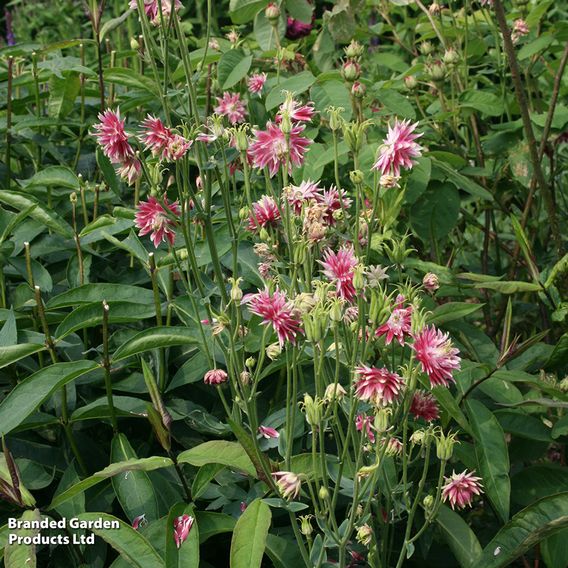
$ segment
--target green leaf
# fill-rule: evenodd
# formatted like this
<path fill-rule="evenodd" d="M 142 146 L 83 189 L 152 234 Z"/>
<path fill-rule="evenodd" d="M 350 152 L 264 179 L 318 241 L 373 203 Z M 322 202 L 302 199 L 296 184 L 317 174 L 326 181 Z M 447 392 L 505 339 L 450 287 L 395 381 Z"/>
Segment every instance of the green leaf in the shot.
<path fill-rule="evenodd" d="M 112 477 L 112 486 L 119 502 L 124 512 L 131 522 L 140 515 L 145 514 L 149 520 L 159 518 L 158 500 L 152 483 L 147 473 L 142 470 L 130 470 Z M 138 458 L 127 437 L 119 433 L 113 439 L 111 445 L 111 459 L 113 463 L 131 460 L 137 460 Z"/>
<path fill-rule="evenodd" d="M 546 362 L 543 368 L 550 369 L 556 369 L 561 367 L 566 366 L 568 359 L 568 333 L 564 333 L 560 338 L 550 356 Z"/>
<path fill-rule="evenodd" d="M 303 565 L 303 561 L 299 549 L 294 545 L 292 541 L 272 534 L 268 534 L 265 552 L 270 558 L 276 568 L 290 568 Z"/>
<path fill-rule="evenodd" d="M 79 74 L 75 72 L 68 72 L 61 78 L 56 76 L 52 76 L 49 81 L 48 115 L 59 119 L 63 119 L 69 115 L 73 110 L 77 97 L 80 92 L 81 84 Z"/>
<path fill-rule="evenodd" d="M 290 16 L 305 23 L 311 23 L 314 8 L 312 4 L 307 0 L 286 0 L 286 8 Z"/>
<path fill-rule="evenodd" d="M 198 344 L 197 331 L 183 327 L 164 327 L 166 326 L 146 329 L 125 342 L 117 349 L 112 357 L 113 363 L 134 355 L 162 347 L 170 347 L 180 345 Z"/>
<path fill-rule="evenodd" d="M 331 80 L 329 81 L 318 82 L 311 87 L 310 94 L 310 98 L 315 102 L 315 107 L 318 111 L 323 112 L 330 106 L 334 106 L 338 108 L 344 108 L 343 118 L 349 122 L 352 113 L 351 108 L 351 96 L 344 83 L 338 80 Z"/>
<path fill-rule="evenodd" d="M 35 353 L 45 350 L 45 345 L 39 344 L 23 343 L 25 344 L 13 345 L 0 348 L 0 368 L 5 367 L 26 357 Z"/>
<path fill-rule="evenodd" d="M 58 389 L 77 378 L 100 367 L 97 362 L 84 360 L 75 362 L 56 363 L 37 372 L 19 383 L 3 400 L 0 404 L 0 433 L 3 435 L 7 434 L 19 425 L 29 416 L 51 395 Z"/>
<path fill-rule="evenodd" d="M 508 524 L 503 527 L 484 549 L 482 554 L 473 565 L 472 568 L 504 568 L 511 565 L 513 561 L 529 550 L 542 540 L 568 527 L 568 491 L 544 498 L 517 513 Z"/>
<path fill-rule="evenodd" d="M 131 471 L 150 471 L 173 466 L 173 462 L 169 458 L 154 456 L 147 458 L 131 459 L 121 462 L 111 464 L 104 469 L 83 480 L 67 489 L 54 497 L 54 498 L 46 510 L 50 510 L 58 507 L 63 503 L 71 499 L 104 480 L 119 474 Z"/>
<path fill-rule="evenodd" d="M 568 529 L 564 529 L 541 542 L 540 549 L 544 561 L 547 568 L 566 568 L 566 560 L 568 557 Z"/>
<path fill-rule="evenodd" d="M 18 334 L 16 320 L 13 309 L 8 310 L 8 311 L 8 316 L 4 324 L 0 330 L 0 347 L 15 346 L 18 342 Z M 0 351 L 0 361 L 3 354 Z"/>
<path fill-rule="evenodd" d="M 509 410 L 498 410 L 494 414 L 505 432 L 509 433 L 522 438 L 552 443 L 551 434 L 551 430 L 538 418 L 527 414 L 521 411 Z"/>
<path fill-rule="evenodd" d="M 191 506 L 184 503 L 178 503 L 171 508 L 168 516 L 166 529 L 165 558 L 167 568 L 186 568 L 199 566 L 199 541 L 200 543 L 198 522 L 195 521 L 195 514 Z M 174 523 L 175 519 L 185 514 L 194 518 L 194 522 L 189 533 L 188 537 L 178 550 L 174 537 Z"/>
<path fill-rule="evenodd" d="M 510 499 L 509 458 L 503 429 L 493 414 L 480 402 L 476 400 L 468 400 L 466 404 L 475 440 L 475 450 L 479 468 L 478 472 L 483 480 L 484 491 L 503 522 L 507 522 L 509 517 Z"/>
<path fill-rule="evenodd" d="M 409 119 L 415 119 L 416 115 L 414 107 L 409 101 L 407 97 L 392 89 L 382 89 L 377 92 L 377 98 L 384 106 L 389 111 L 394 115 Z"/>
<path fill-rule="evenodd" d="M 269 111 L 284 102 L 285 98 L 283 91 L 288 91 L 299 95 L 306 91 L 315 83 L 316 79 L 310 71 L 303 71 L 298 74 L 283 80 L 271 90 L 266 99 L 266 110 Z"/>
<path fill-rule="evenodd" d="M 475 304 L 464 302 L 450 302 L 436 307 L 433 312 L 428 318 L 428 323 L 433 324 L 438 326 L 445 323 L 458 319 L 462 319 L 482 308 L 484 304 Z"/>
<path fill-rule="evenodd" d="M 49 166 L 39 171 L 31 178 L 24 183 L 24 187 L 51 187 L 66 188 L 75 191 L 80 191 L 80 185 L 76 174 L 69 168 L 62 166 Z"/>
<path fill-rule="evenodd" d="M 468 433 L 472 435 L 472 429 L 449 389 L 442 387 L 436 387 L 432 389 L 432 393 L 438 402 L 451 418 L 453 418 L 460 427 Z"/>
<path fill-rule="evenodd" d="M 100 284 L 88 284 L 69 290 L 50 299 L 46 305 L 49 310 L 67 307 L 77 307 L 77 305 L 89 304 L 97 302 L 100 304 L 103 300 L 118 302 L 127 302 L 145 304 L 153 304 L 153 295 L 152 290 L 125 284 Z"/>
<path fill-rule="evenodd" d="M 35 220 L 41 223 L 54 232 L 59 234 L 66 238 L 73 238 L 73 231 L 70 225 L 61 217 L 56 213 L 45 208 L 40 205 L 38 200 L 29 195 L 17 192 L 11 191 L 0 190 L 0 202 L 4 203 L 20 211 L 29 210 L 29 216 Z"/>
<path fill-rule="evenodd" d="M 423 195 L 416 201 L 411 210 L 411 224 L 418 236 L 429 244 L 433 239 L 438 240 L 446 236 L 454 228 L 457 223 L 460 209 L 460 200 L 459 193 L 453 185 L 448 183 L 436 183 L 436 187 L 429 187 Z"/>
<path fill-rule="evenodd" d="M 218 79 L 222 90 L 228 89 L 234 86 L 246 76 L 252 64 L 252 55 L 246 56 L 242 50 L 238 49 L 232 49 L 223 54 L 218 64 Z"/>
<path fill-rule="evenodd" d="M 223 533 L 232 532 L 236 523 L 235 519 L 228 515 L 220 513 L 196 511 L 196 514 L 199 530 L 200 543 L 203 543 L 211 537 Z"/>
<path fill-rule="evenodd" d="M 259 11 L 267 6 L 269 0 L 230 0 L 229 9 L 229 14 L 234 24 L 242 24 L 253 20 L 256 15 Z"/>
<path fill-rule="evenodd" d="M 442 153 L 437 152 L 438 158 L 432 156 L 432 164 L 443 171 L 446 175 L 447 179 L 453 183 L 460 189 L 465 191 L 474 197 L 485 199 L 491 201 L 494 199 L 490 192 L 464 175 L 458 172 L 455 166 L 439 159 L 438 159 Z"/>
<path fill-rule="evenodd" d="M 552 432 L 552 438 L 555 439 L 559 438 L 559 437 L 568 435 L 568 414 L 560 418 L 554 425 Z"/>
<path fill-rule="evenodd" d="M 126 12 L 119 16 L 106 21 L 102 26 L 100 32 L 100 41 L 102 42 L 106 35 L 118 27 L 133 13 L 133 9 L 129 8 Z"/>
<path fill-rule="evenodd" d="M 102 324 L 103 316 L 102 302 L 96 302 L 94 303 L 80 306 L 65 317 L 54 333 L 54 337 L 59 340 L 80 329 L 94 327 Z M 108 319 L 110 324 L 127 323 L 131 323 L 143 320 L 151 317 L 155 315 L 155 309 L 153 304 L 144 304 L 128 302 L 120 302 L 109 301 L 109 306 Z"/>
<path fill-rule="evenodd" d="M 183 452 L 178 457 L 179 463 L 188 463 L 195 466 L 201 466 L 214 463 L 222 464 L 232 468 L 240 470 L 256 478 L 257 473 L 253 464 L 243 447 L 237 442 L 214 440 L 199 445 Z"/>
<path fill-rule="evenodd" d="M 237 522 L 232 537 L 230 553 L 230 568 L 260 568 L 266 545 L 266 541 L 271 522 L 272 513 L 269 507 L 258 498 L 248 505 L 248 506 Z"/>
<path fill-rule="evenodd" d="M 191 489 L 192 498 L 196 501 L 207 488 L 209 484 L 221 470 L 225 469 L 225 465 L 214 463 L 212 464 L 206 464 L 201 466 L 193 481 Z"/>
<path fill-rule="evenodd" d="M 146 76 L 140 74 L 131 69 L 117 67 L 113 68 L 108 68 L 104 69 L 104 79 L 108 82 L 124 86 L 133 89 L 140 89 L 144 90 L 158 98 L 160 97 L 160 89 L 153 80 Z"/>
<path fill-rule="evenodd" d="M 525 60 L 541 51 L 542 51 L 549 47 L 554 41 L 554 36 L 546 33 L 541 35 L 532 41 L 526 44 L 520 49 L 518 53 L 518 57 L 519 61 Z"/>
<path fill-rule="evenodd" d="M 5 568 L 36 568 L 37 564 L 36 553 L 36 546 L 32 544 L 29 545 L 25 544 L 12 543 L 7 545 L 4 550 L 4 564 Z M 38 521 L 42 518 L 39 509 L 30 510 L 24 511 L 21 518 L 22 521 Z M 17 529 L 9 531 L 19 536 L 24 537 L 33 537 L 40 533 L 40 529 Z"/>
<path fill-rule="evenodd" d="M 436 519 L 452 552 L 462 568 L 470 568 L 478 557 L 482 554 L 482 548 L 476 536 L 460 515 L 444 505 L 442 505 L 439 510 Z"/>
<path fill-rule="evenodd" d="M 524 468 L 514 475 L 511 479 L 512 492 L 511 495 L 512 501 L 521 506 L 527 506 L 540 499 L 562 492 L 568 492 L 568 468 L 553 464 L 539 464 Z"/>
<path fill-rule="evenodd" d="M 260 11 L 255 16 L 253 28 L 254 36 L 260 47 L 263 51 L 271 51 L 277 49 L 277 44 L 276 33 L 281 41 L 283 39 L 286 31 L 286 21 L 287 21 L 283 12 L 281 14 L 276 27 L 271 24 L 266 17 L 264 11 Z"/>
<path fill-rule="evenodd" d="M 503 100 L 501 97 L 487 91 L 475 90 L 468 90 L 465 94 L 461 103 L 461 106 L 465 108 L 471 108 L 479 111 L 482 115 L 493 116 L 499 116 L 503 114 Z"/>
<path fill-rule="evenodd" d="M 95 521 L 99 520 L 117 523 L 119 528 L 90 528 L 91 531 L 104 540 L 118 552 L 132 566 L 138 568 L 165 568 L 166 564 L 149 542 L 143 535 L 121 520 L 109 514 L 97 512 L 98 513 L 84 513 L 78 516 L 79 521 Z"/>
<path fill-rule="evenodd" d="M 542 290 L 542 285 L 527 282 L 509 281 L 490 281 L 488 282 L 480 282 L 475 284 L 475 288 L 482 289 L 490 289 L 505 294 L 512 294 L 520 292 L 537 292 Z"/>

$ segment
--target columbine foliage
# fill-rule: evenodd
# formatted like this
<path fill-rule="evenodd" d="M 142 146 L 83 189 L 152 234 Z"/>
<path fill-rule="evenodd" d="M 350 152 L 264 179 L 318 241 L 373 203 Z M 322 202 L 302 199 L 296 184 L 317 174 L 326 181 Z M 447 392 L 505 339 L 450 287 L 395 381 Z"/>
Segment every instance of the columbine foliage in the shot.
<path fill-rule="evenodd" d="M 77 15 L 73 38 L 53 23 L 51 4 L 32 16 L 26 3 L 12 3 L 6 11 L 6 47 L 2 47 L 2 152 L 0 202 L 0 525 L 10 518 L 103 520 L 116 526 L 92 526 L 99 543 L 94 547 L 42 541 L 39 546 L 6 544 L 7 528 L 0 526 L 6 568 L 21 568 L 21 558 L 42 566 L 228 566 L 232 568 L 439 565 L 486 568 L 511 565 L 520 556 L 525 565 L 563 566 L 568 522 L 568 488 L 565 457 L 568 356 L 566 222 L 567 60 L 563 3 L 494 0 L 439 3 L 284 0 L 279 2 L 92 1 Z M 33 530 L 19 527 L 17 536 L 34 536 Z"/>

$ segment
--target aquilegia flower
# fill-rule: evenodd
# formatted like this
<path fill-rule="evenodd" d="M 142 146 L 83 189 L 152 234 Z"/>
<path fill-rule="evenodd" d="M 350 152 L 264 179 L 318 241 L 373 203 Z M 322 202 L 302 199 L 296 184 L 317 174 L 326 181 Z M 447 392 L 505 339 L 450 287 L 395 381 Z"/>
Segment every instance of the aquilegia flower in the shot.
<path fill-rule="evenodd" d="M 529 34 L 530 30 L 525 20 L 521 19 L 516 19 L 513 24 L 513 28 L 511 36 L 513 43 L 517 43 L 521 37 Z"/>
<path fill-rule="evenodd" d="M 287 300 L 285 293 L 277 290 L 272 294 L 266 289 L 255 294 L 248 294 L 243 298 L 242 303 L 248 305 L 250 312 L 259 316 L 263 319 L 262 325 L 271 324 L 277 335 L 281 348 L 287 340 L 294 344 L 298 334 L 302 332 L 300 325 L 300 320 L 297 312 L 292 303 Z"/>
<path fill-rule="evenodd" d="M 288 141 L 286 136 L 279 126 L 269 121 L 266 125 L 266 130 L 263 131 L 259 130 L 254 131 L 254 139 L 248 150 L 248 154 L 252 158 L 254 166 L 260 169 L 268 166 L 271 177 L 275 175 L 280 167 L 286 163 L 288 155 L 288 167 L 290 170 L 292 165 L 297 167 L 302 165 L 305 153 L 312 140 L 306 138 L 301 135 L 304 129 L 304 125 L 297 124 L 293 126 L 288 136 Z"/>
<path fill-rule="evenodd" d="M 299 186 L 291 185 L 285 189 L 285 196 L 292 209 L 295 214 L 300 214 L 304 204 L 317 199 L 320 194 L 320 188 L 317 182 L 313 182 L 310 180 L 303 180 Z"/>
<path fill-rule="evenodd" d="M 459 370 L 461 358 L 459 356 L 459 350 L 453 346 L 448 334 L 441 331 L 433 326 L 426 326 L 422 330 L 415 338 L 411 348 L 415 351 L 417 360 L 421 363 L 422 371 L 428 375 L 432 387 L 439 386 L 443 386 L 448 387 L 450 383 L 455 381 L 452 375 L 453 370 Z"/>
<path fill-rule="evenodd" d="M 262 92 L 265 83 L 267 79 L 267 73 L 256 73 L 247 78 L 247 83 L 248 89 L 251 94 L 259 94 Z"/>
<path fill-rule="evenodd" d="M 375 442 L 375 435 L 372 430 L 372 426 L 373 420 L 371 416 L 367 416 L 362 414 L 358 414 L 355 422 L 357 431 L 361 431 L 365 430 L 365 433 L 370 442 L 373 443 Z"/>
<path fill-rule="evenodd" d="M 326 208 L 324 215 L 324 221 L 329 225 L 334 225 L 336 221 L 335 215 L 339 212 L 348 209 L 352 203 L 352 201 L 347 195 L 344 189 L 338 190 L 336 186 L 332 185 L 328 190 L 324 189 L 316 199 L 320 204 L 325 206 Z"/>
<path fill-rule="evenodd" d="M 141 124 L 143 131 L 140 137 L 146 148 L 150 150 L 153 156 L 158 156 L 162 159 L 169 160 L 176 160 L 182 157 L 191 146 L 192 142 L 187 140 L 181 136 L 172 132 L 171 129 L 165 126 L 160 119 L 148 114 L 146 119 Z"/>
<path fill-rule="evenodd" d="M 229 122 L 233 125 L 244 121 L 246 117 L 247 113 L 244 103 L 241 99 L 239 93 L 224 92 L 223 97 L 217 97 L 217 101 L 218 105 L 214 109 L 217 114 L 228 117 Z"/>
<path fill-rule="evenodd" d="M 160 4 L 158 0 L 144 0 L 144 10 L 149 21 L 154 25 L 160 25 L 160 21 L 159 8 Z M 162 12 L 163 17 L 166 22 L 170 16 L 172 8 L 172 0 L 161 0 Z M 182 8 L 181 0 L 175 0 L 175 10 L 178 11 Z M 138 5 L 137 0 L 130 0 L 130 8 L 137 9 Z"/>
<path fill-rule="evenodd" d="M 336 285 L 336 289 L 338 296 L 350 302 L 355 297 L 356 293 L 353 283 L 355 268 L 358 263 L 352 246 L 342 246 L 337 253 L 327 249 L 323 254 L 323 261 L 318 261 L 323 267 L 323 272 L 326 277 Z"/>
<path fill-rule="evenodd" d="M 135 155 L 134 150 L 128 141 L 128 136 L 125 131 L 124 124 L 126 119 L 121 119 L 118 107 L 116 111 L 109 109 L 98 115 L 100 122 L 94 125 L 94 131 L 93 135 L 97 140 L 98 144 L 102 147 L 104 153 L 112 163 L 118 164 L 123 162 Z"/>
<path fill-rule="evenodd" d="M 213 386 L 221 384 L 228 380 L 228 376 L 227 372 L 221 369 L 212 369 L 207 371 L 204 377 L 204 383 Z"/>
<path fill-rule="evenodd" d="M 181 213 L 178 202 L 168 203 L 167 196 L 163 197 L 163 204 L 158 201 L 155 197 L 150 196 L 147 202 L 140 202 L 135 217 L 135 226 L 140 229 L 139 235 L 143 236 L 151 232 L 151 239 L 156 249 L 162 241 L 167 239 L 170 245 L 173 245 L 175 240 L 175 230 L 176 222 L 172 217 L 178 217 Z"/>
<path fill-rule="evenodd" d="M 397 399 L 401 393 L 404 385 L 403 380 L 398 374 L 390 371 L 386 368 L 378 368 L 361 365 L 354 370 L 357 377 L 354 382 L 355 390 L 355 394 L 360 400 L 369 401 L 378 406 L 387 406 Z"/>
<path fill-rule="evenodd" d="M 127 158 L 121 163 L 117 169 L 117 172 L 122 179 L 128 182 L 129 185 L 131 185 L 141 176 L 142 172 L 142 167 L 140 161 L 136 157 L 132 156 Z"/>
<path fill-rule="evenodd" d="M 258 431 L 259 435 L 267 439 L 275 438 L 279 438 L 279 433 L 276 429 L 272 428 L 261 425 L 258 427 Z"/>
<path fill-rule="evenodd" d="M 288 16 L 287 21 L 286 37 L 293 40 L 302 38 L 310 34 L 313 26 L 313 17 L 311 23 L 306 23 L 300 20 L 289 17 Z"/>
<path fill-rule="evenodd" d="M 404 335 L 410 335 L 411 331 L 411 321 L 412 307 L 408 307 L 406 308 L 395 308 L 392 312 L 386 323 L 380 326 L 376 331 L 376 336 L 379 337 L 383 335 L 386 335 L 385 345 L 389 346 L 395 336 L 401 346 L 404 345 Z"/>
<path fill-rule="evenodd" d="M 439 410 L 437 402 L 432 394 L 418 389 L 414 394 L 410 408 L 410 413 L 416 418 L 422 418 L 429 422 L 439 419 Z"/>
<path fill-rule="evenodd" d="M 314 114 L 315 114 L 314 103 L 310 101 L 304 106 L 290 95 L 286 98 L 285 102 L 280 105 L 279 110 L 276 116 L 276 122 L 280 123 L 285 114 L 292 122 L 310 122 Z"/>
<path fill-rule="evenodd" d="M 409 169 L 413 167 L 413 158 L 420 157 L 422 152 L 422 147 L 414 141 L 422 136 L 422 133 L 413 133 L 419 123 L 411 124 L 409 119 L 401 122 L 396 119 L 393 127 L 389 124 L 387 136 L 379 149 L 379 155 L 377 160 L 372 169 L 380 170 L 381 174 L 391 174 L 397 177 L 400 176 L 400 167 Z"/>
<path fill-rule="evenodd" d="M 475 471 L 468 473 L 466 469 L 463 473 L 457 474 L 454 471 L 450 477 L 445 479 L 446 482 L 442 489 L 442 498 L 444 502 L 449 500 L 452 509 L 458 508 L 462 510 L 465 506 L 470 505 L 475 495 L 479 495 L 483 492 L 481 488 L 483 486 L 478 482 L 482 479 L 474 476 Z"/>
<path fill-rule="evenodd" d="M 299 495 L 301 487 L 301 481 L 299 476 L 291 472 L 281 471 L 272 473 L 272 476 L 275 480 L 279 490 L 285 499 L 294 499 Z"/>
<path fill-rule="evenodd" d="M 186 514 L 178 517 L 174 520 L 174 538 L 176 546 L 178 550 L 188 537 L 194 522 L 194 518 Z"/>
<path fill-rule="evenodd" d="M 277 205 L 274 199 L 270 196 L 264 195 L 261 199 L 253 204 L 253 211 L 250 213 L 248 229 L 251 231 L 256 231 L 258 227 L 263 228 L 269 226 L 276 226 L 280 220 L 280 213 Z"/>

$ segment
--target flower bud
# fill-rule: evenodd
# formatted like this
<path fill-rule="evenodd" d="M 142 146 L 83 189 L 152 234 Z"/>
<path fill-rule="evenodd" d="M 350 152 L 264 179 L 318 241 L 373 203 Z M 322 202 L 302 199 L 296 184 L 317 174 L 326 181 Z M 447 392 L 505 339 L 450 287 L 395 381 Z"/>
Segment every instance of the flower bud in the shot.
<path fill-rule="evenodd" d="M 560 381 L 559 386 L 560 390 L 563 392 L 568 392 L 568 376 L 566 376 Z"/>
<path fill-rule="evenodd" d="M 230 295 L 232 301 L 238 303 L 242 300 L 243 294 L 242 290 L 241 290 L 239 285 L 242 280 L 240 277 L 236 279 L 232 277 L 228 279 L 232 285 Z"/>
<path fill-rule="evenodd" d="M 273 25 L 277 24 L 280 17 L 280 9 L 278 5 L 272 2 L 267 5 L 265 12 L 265 16 L 268 21 Z"/>
<path fill-rule="evenodd" d="M 361 66 L 357 61 L 353 60 L 348 60 L 343 63 L 341 72 L 344 79 L 348 82 L 354 82 L 360 77 L 361 73 Z"/>
<path fill-rule="evenodd" d="M 251 377 L 250 372 L 246 371 L 242 371 L 239 376 L 239 377 L 241 384 L 246 385 L 248 385 L 250 382 Z"/>
<path fill-rule="evenodd" d="M 415 90 L 418 86 L 418 82 L 416 78 L 412 75 L 411 75 L 404 77 L 404 84 L 406 88 L 410 91 L 411 91 Z"/>
<path fill-rule="evenodd" d="M 419 49 L 422 54 L 427 56 L 433 53 L 434 49 L 435 49 L 433 44 L 429 41 L 425 41 L 420 44 L 420 45 Z"/>
<path fill-rule="evenodd" d="M 396 438 L 390 438 L 387 443 L 385 451 L 385 455 L 392 457 L 401 454 L 403 447 L 401 441 Z"/>
<path fill-rule="evenodd" d="M 326 486 L 321 486 L 318 492 L 319 498 L 323 501 L 327 500 L 329 497 L 329 491 L 324 487 Z"/>
<path fill-rule="evenodd" d="M 259 238 L 263 241 L 267 241 L 270 239 L 270 235 L 268 231 L 265 227 L 262 227 L 259 233 Z"/>
<path fill-rule="evenodd" d="M 371 527 L 367 523 L 358 528 L 357 531 L 356 538 L 359 543 L 365 546 L 369 546 L 372 540 L 373 531 Z"/>
<path fill-rule="evenodd" d="M 363 98 L 366 92 L 366 86 L 362 83 L 358 81 L 355 81 L 352 86 L 351 91 L 351 93 L 354 97 L 359 98 Z"/>
<path fill-rule="evenodd" d="M 140 49 L 140 45 L 138 41 L 134 37 L 130 39 L 130 47 L 131 49 L 136 51 Z"/>
<path fill-rule="evenodd" d="M 386 174 L 381 176 L 379 182 L 380 186 L 385 188 L 388 189 L 393 188 L 400 187 L 398 182 L 400 178 L 391 174 Z"/>
<path fill-rule="evenodd" d="M 276 342 L 266 347 L 266 354 L 269 359 L 273 360 L 277 359 L 280 355 L 282 351 L 282 348 L 278 342 Z"/>
<path fill-rule="evenodd" d="M 342 321 L 343 317 L 343 310 L 341 300 L 336 298 L 332 301 L 331 308 L 329 314 L 331 321 L 338 323 Z"/>
<path fill-rule="evenodd" d="M 70 201 L 72 204 L 76 204 L 77 202 L 77 196 L 76 192 L 72 192 L 70 195 Z"/>
<path fill-rule="evenodd" d="M 333 383 L 327 386 L 324 394 L 324 398 L 327 402 L 331 402 L 335 400 L 341 400 L 347 394 L 345 389 L 338 383 Z"/>
<path fill-rule="evenodd" d="M 451 67 L 455 65 L 459 62 L 460 58 L 459 54 L 458 53 L 455 49 L 451 48 L 450 48 L 445 51 L 445 52 L 443 56 L 443 63 Z"/>
<path fill-rule="evenodd" d="M 424 277 L 422 283 L 424 287 L 428 292 L 432 293 L 438 289 L 439 289 L 439 280 L 437 275 L 433 273 L 429 272 Z"/>
<path fill-rule="evenodd" d="M 441 12 L 441 6 L 437 2 L 433 2 L 429 7 L 428 9 L 431 15 L 438 16 Z"/>
<path fill-rule="evenodd" d="M 433 508 L 435 501 L 433 496 L 431 495 L 427 495 L 423 500 L 423 505 L 426 510 L 429 511 Z"/>
<path fill-rule="evenodd" d="M 359 185 L 363 183 L 364 179 L 364 173 L 359 170 L 352 170 L 349 175 L 351 182 L 356 185 Z"/>
<path fill-rule="evenodd" d="M 249 140 L 247 134 L 247 126 L 240 125 L 242 126 L 236 127 L 232 130 L 234 135 L 235 145 L 236 149 L 240 152 L 246 152 L 249 146 Z"/>
<path fill-rule="evenodd" d="M 301 403 L 302 409 L 305 413 L 306 422 L 313 427 L 317 427 L 320 425 L 322 418 L 322 407 L 323 401 L 318 397 L 314 400 L 307 392 L 304 396 L 303 402 Z"/>
<path fill-rule="evenodd" d="M 250 209 L 247 207 L 242 207 L 239 211 L 239 218 L 241 221 L 245 221 L 249 219 L 250 215 Z"/>
<path fill-rule="evenodd" d="M 326 109 L 329 115 L 329 124 L 331 131 L 335 131 L 341 128 L 343 119 L 342 119 L 341 115 L 344 111 L 344 109 L 340 107 L 335 107 L 331 106 Z"/>
<path fill-rule="evenodd" d="M 347 57 L 351 59 L 358 58 L 362 56 L 364 52 L 364 47 L 360 43 L 353 39 L 350 43 L 344 50 Z"/>
<path fill-rule="evenodd" d="M 410 442 L 414 445 L 422 445 L 424 442 L 426 437 L 426 433 L 424 430 L 420 429 L 421 430 L 417 430 L 411 435 L 410 440 Z"/>
<path fill-rule="evenodd" d="M 311 522 L 312 515 L 306 515 L 302 516 L 299 516 L 301 522 L 300 531 L 304 536 L 309 537 L 313 532 L 313 528 Z"/>
<path fill-rule="evenodd" d="M 250 369 L 254 368 L 256 364 L 257 360 L 253 357 L 248 357 L 245 362 L 245 366 Z"/>
<path fill-rule="evenodd" d="M 363 466 L 358 470 L 357 474 L 358 478 L 365 478 L 370 476 L 378 467 L 379 463 L 375 463 L 375 464 L 368 466 Z"/>
<path fill-rule="evenodd" d="M 374 422 L 374 429 L 379 433 L 383 433 L 387 431 L 389 427 L 390 416 L 392 412 L 390 408 L 382 408 L 376 412 Z"/>
<path fill-rule="evenodd" d="M 358 291 L 362 291 L 365 286 L 365 269 L 364 264 L 360 263 L 354 268 L 353 283 L 354 288 Z"/>
<path fill-rule="evenodd" d="M 446 436 L 442 431 L 436 439 L 436 450 L 438 459 L 446 461 L 450 460 L 453 454 L 453 447 L 456 442 L 456 434 L 451 433 Z"/>
<path fill-rule="evenodd" d="M 442 61 L 434 61 L 426 65 L 426 72 L 432 81 L 437 82 L 441 82 L 445 79 L 446 75 L 446 67 Z"/>

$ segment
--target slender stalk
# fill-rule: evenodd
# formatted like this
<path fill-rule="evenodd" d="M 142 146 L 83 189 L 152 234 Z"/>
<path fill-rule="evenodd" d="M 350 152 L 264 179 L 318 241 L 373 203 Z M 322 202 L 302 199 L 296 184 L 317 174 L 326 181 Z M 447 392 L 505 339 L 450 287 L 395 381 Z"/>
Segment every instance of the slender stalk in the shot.
<path fill-rule="evenodd" d="M 548 220 L 559 258 L 563 256 L 565 248 L 559 228 L 555 205 L 552 194 L 544 176 L 538 152 L 538 147 L 533 130 L 525 92 L 523 86 L 518 62 L 511 37 L 511 33 L 506 21 L 505 11 L 501 0 L 494 0 L 493 4 L 497 21 L 503 37 L 503 44 L 508 60 L 517 100 L 520 110 L 531 161 L 537 184 L 541 192 L 548 215 Z"/>
<path fill-rule="evenodd" d="M 12 115 L 12 94 L 13 72 L 13 58 L 11 55 L 8 59 L 8 67 L 7 71 L 8 75 L 7 82 L 7 98 L 6 121 L 6 187 L 10 189 L 12 176 L 11 167 L 11 137 Z"/>
<path fill-rule="evenodd" d="M 102 329 L 103 341 L 103 359 L 102 364 L 104 371 L 105 383 L 105 387 L 113 430 L 116 434 L 118 431 L 118 426 L 115 408 L 113 398 L 111 372 L 111 364 L 109 350 L 109 312 L 110 308 L 107 302 L 104 299 L 102 303 L 103 315 Z"/>

